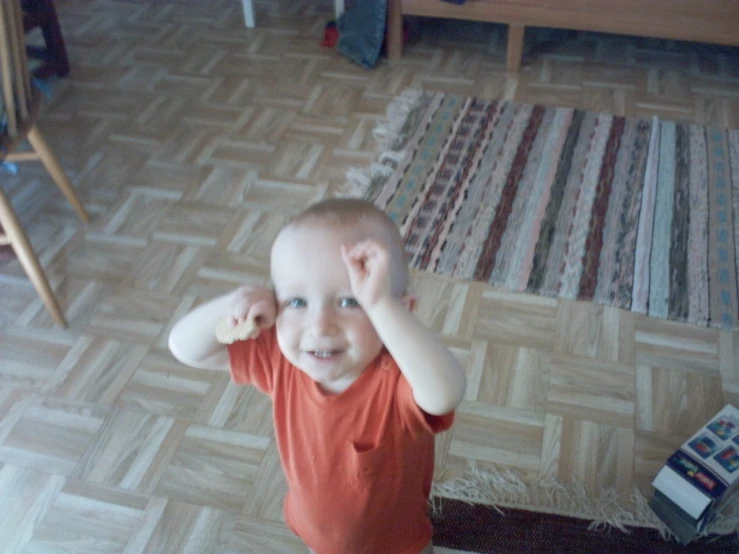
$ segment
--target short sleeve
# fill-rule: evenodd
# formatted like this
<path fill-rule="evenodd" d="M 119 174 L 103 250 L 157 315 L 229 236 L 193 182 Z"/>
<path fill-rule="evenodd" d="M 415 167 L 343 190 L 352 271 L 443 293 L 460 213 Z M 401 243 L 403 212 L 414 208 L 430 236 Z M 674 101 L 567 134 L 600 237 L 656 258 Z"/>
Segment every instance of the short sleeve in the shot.
<path fill-rule="evenodd" d="M 274 386 L 274 378 L 279 356 L 279 350 L 276 338 L 276 333 L 274 327 L 264 331 L 255 339 L 238 341 L 228 346 L 230 371 L 233 382 L 240 385 L 251 384 L 264 393 L 271 396 Z"/>
<path fill-rule="evenodd" d="M 396 397 L 400 411 L 406 424 L 412 433 L 420 433 L 424 432 L 428 433 L 435 434 L 448 430 L 452 425 L 454 421 L 454 411 L 440 416 L 432 415 L 425 412 L 418 406 L 414 398 L 412 389 L 406 378 L 401 373 L 397 386 Z"/>

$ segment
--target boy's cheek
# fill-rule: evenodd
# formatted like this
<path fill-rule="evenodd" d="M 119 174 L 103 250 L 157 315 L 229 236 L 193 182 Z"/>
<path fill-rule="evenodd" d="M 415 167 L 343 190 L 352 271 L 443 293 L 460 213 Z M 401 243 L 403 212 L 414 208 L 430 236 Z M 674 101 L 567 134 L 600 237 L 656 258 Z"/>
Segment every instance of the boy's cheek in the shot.
<path fill-rule="evenodd" d="M 283 317 L 279 316 L 276 320 L 275 325 L 276 335 L 278 340 L 278 344 L 284 344 L 290 336 L 290 326 L 285 322 Z"/>

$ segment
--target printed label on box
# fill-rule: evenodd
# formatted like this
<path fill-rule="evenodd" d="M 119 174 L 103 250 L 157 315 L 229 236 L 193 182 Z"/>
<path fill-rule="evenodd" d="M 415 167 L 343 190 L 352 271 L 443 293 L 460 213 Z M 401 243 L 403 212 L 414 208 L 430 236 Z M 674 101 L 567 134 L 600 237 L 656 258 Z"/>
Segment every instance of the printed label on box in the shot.
<path fill-rule="evenodd" d="M 669 457 L 666 464 L 653 480 L 656 498 L 658 491 L 667 500 L 654 503 L 661 511 L 660 517 L 686 542 L 710 521 L 716 508 L 723 502 L 739 482 L 739 410 L 729 403 Z M 686 519 L 680 519 L 680 514 L 685 514 Z"/>
<path fill-rule="evenodd" d="M 734 418 L 730 416 L 725 416 L 723 417 L 719 417 L 707 425 L 706 427 L 722 440 L 726 440 L 737 434 L 739 430 L 739 422 Z"/>
<path fill-rule="evenodd" d="M 731 473 L 739 469 L 739 452 L 732 446 L 728 446 L 713 458 L 726 470 Z"/>
<path fill-rule="evenodd" d="M 714 499 L 720 498 L 728 488 L 728 484 L 692 457 L 679 450 L 674 453 L 668 460 L 667 465 L 707 495 Z"/>

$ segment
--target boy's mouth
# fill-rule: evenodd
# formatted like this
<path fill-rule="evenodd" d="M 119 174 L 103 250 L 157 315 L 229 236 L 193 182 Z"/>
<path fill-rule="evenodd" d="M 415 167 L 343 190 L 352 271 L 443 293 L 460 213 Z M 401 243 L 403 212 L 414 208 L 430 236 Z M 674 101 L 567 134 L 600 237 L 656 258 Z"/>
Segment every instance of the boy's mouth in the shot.
<path fill-rule="evenodd" d="M 328 350 L 315 350 L 308 352 L 312 355 L 320 359 L 327 359 L 332 357 L 338 354 L 338 351 Z"/>

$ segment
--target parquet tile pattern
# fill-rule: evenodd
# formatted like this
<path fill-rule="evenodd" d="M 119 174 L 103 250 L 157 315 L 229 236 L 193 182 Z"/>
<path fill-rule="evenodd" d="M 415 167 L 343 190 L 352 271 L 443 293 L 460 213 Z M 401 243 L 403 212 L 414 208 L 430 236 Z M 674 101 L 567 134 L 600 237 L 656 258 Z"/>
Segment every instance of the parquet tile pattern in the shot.
<path fill-rule="evenodd" d="M 346 170 L 372 162 L 375 146 L 372 132 L 392 98 L 410 86 L 495 98 L 739 127 L 739 54 L 736 49 L 615 36 L 530 30 L 522 72 L 505 74 L 504 29 L 496 25 L 418 20 L 403 59 L 366 71 L 319 45 L 325 22 L 333 18 L 333 2 L 257 1 L 258 28 L 244 29 L 240 2 L 129 2 L 70 0 L 57 3 L 73 69 L 70 78 L 55 81 L 39 122 L 94 219 L 83 228 L 41 167 L 25 164 L 16 176 L 3 171 L 2 182 L 37 248 L 71 324 L 69 330 L 55 327 L 16 261 L 0 264 L 0 550 L 5 553 L 256 553 L 305 551 L 282 523 L 281 503 L 285 488 L 272 435 L 269 401 L 252 389 L 233 386 L 227 375 L 183 367 L 165 349 L 170 325 L 199 302 L 244 283 L 267 283 L 268 246 L 287 216 L 342 187 Z M 467 369 L 470 384 L 455 427 L 437 443 L 439 479 L 462 474 L 469 465 L 512 469 L 527 480 L 545 476 L 584 484 L 594 493 L 614 487 L 626 503 L 634 485 L 648 495 L 650 481 L 670 451 L 727 401 L 739 402 L 739 335 L 655 320 L 609 308 L 499 291 L 484 285 L 414 273 L 413 284 L 420 299 L 417 316 L 440 334 Z"/>

